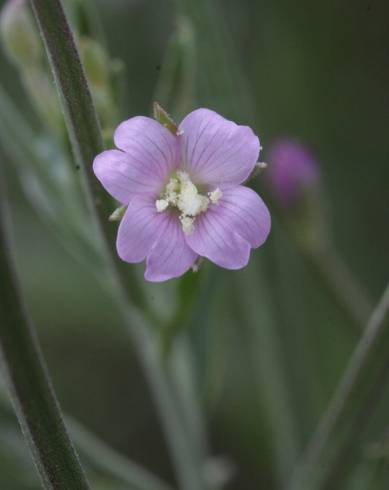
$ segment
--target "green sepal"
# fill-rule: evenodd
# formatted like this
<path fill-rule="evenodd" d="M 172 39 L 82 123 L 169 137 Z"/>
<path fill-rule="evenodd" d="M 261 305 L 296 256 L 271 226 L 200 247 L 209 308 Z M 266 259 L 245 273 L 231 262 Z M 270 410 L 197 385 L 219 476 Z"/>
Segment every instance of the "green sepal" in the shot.
<path fill-rule="evenodd" d="M 162 107 L 158 102 L 154 102 L 153 107 L 153 118 L 165 127 L 175 135 L 179 134 L 178 133 L 178 127 L 177 125 L 168 113 Z"/>

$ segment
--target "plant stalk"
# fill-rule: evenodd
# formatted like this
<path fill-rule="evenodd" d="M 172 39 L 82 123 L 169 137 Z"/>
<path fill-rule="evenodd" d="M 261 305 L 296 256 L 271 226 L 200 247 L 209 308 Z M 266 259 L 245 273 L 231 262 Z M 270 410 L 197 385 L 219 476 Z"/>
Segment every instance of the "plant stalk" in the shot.
<path fill-rule="evenodd" d="M 154 398 L 172 457 L 180 487 L 184 490 L 200 490 L 205 487 L 201 471 L 200 462 L 196 460 L 188 434 L 185 430 L 183 415 L 176 401 L 173 386 L 163 365 L 156 336 L 152 335 L 152 326 L 145 317 L 148 313 L 148 306 L 142 288 L 137 280 L 132 268 L 121 264 L 115 254 L 116 226 L 108 221 L 112 209 L 107 194 L 93 174 L 92 163 L 95 156 L 103 150 L 103 146 L 100 128 L 88 86 L 73 37 L 61 4 L 60 0 L 31 0 L 34 12 L 37 19 L 63 105 L 68 130 L 74 151 L 80 165 L 84 172 L 84 186 L 99 228 L 115 286 L 117 304 L 127 324 Z"/>
<path fill-rule="evenodd" d="M 43 484 L 46 489 L 58 489 L 71 488 L 75 490 L 85 490 L 90 489 L 74 448 L 66 431 L 59 406 L 41 352 L 38 339 L 23 302 L 11 255 L 11 248 L 8 240 L 5 219 L 5 203 L 1 201 L 0 212 L 0 345 L 1 362 L 7 385 L 18 420 L 31 451 Z M 4 189 L 0 189 L 0 197 L 4 200 Z"/>

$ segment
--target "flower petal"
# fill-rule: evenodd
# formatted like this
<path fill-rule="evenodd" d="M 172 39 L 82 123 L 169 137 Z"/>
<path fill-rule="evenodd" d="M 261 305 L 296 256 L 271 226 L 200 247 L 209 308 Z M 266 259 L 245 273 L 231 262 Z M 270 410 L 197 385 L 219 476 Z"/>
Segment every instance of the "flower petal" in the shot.
<path fill-rule="evenodd" d="M 118 150 L 108 150 L 101 153 L 94 159 L 93 166 L 94 173 L 108 192 L 117 200 L 123 204 L 128 204 L 132 196 L 138 193 L 154 195 L 160 191 L 161 184 L 161 180 L 157 175 L 152 173 L 148 167 L 141 162 L 136 161 L 127 154 Z"/>
<path fill-rule="evenodd" d="M 120 258 L 126 262 L 137 263 L 144 260 L 166 225 L 166 213 L 157 213 L 155 206 L 155 202 L 153 198 L 149 196 L 134 196 L 130 202 L 124 216 L 119 225 L 117 240 L 117 251 Z"/>
<path fill-rule="evenodd" d="M 217 186 L 223 184 L 240 184 L 247 178 L 253 169 L 259 157 L 260 146 L 259 139 L 248 126 L 240 126 L 207 109 L 198 109 L 187 115 L 178 128 L 184 133 L 179 137 L 182 165 L 190 174 L 193 180 L 198 182 Z"/>
<path fill-rule="evenodd" d="M 131 164 L 136 166 L 138 171 L 143 173 L 142 178 L 158 179 L 162 187 L 168 175 L 178 166 L 179 153 L 178 138 L 158 122 L 150 118 L 141 116 L 137 116 L 129 119 L 121 123 L 117 128 L 114 134 L 114 141 L 116 146 L 120 149 L 126 152 L 131 160 Z"/>
<path fill-rule="evenodd" d="M 247 265 L 249 258 L 251 246 L 247 241 L 234 231 L 229 222 L 222 213 L 219 213 L 215 206 L 210 208 L 204 213 L 196 218 L 194 230 L 191 234 L 185 236 L 188 245 L 198 254 L 207 258 L 219 266 L 229 269 L 239 269 Z"/>
<path fill-rule="evenodd" d="M 154 282 L 161 282 L 172 278 L 181 276 L 192 266 L 198 256 L 187 244 L 185 240 L 181 225 L 176 214 L 170 213 L 162 213 L 167 216 L 166 225 L 147 258 L 145 275 L 145 279 Z"/>
<path fill-rule="evenodd" d="M 241 186 L 237 186 L 232 188 L 223 189 L 223 194 L 218 203 L 211 205 L 215 212 L 228 224 L 229 228 L 234 230 L 243 238 L 248 241 L 252 248 L 256 248 L 264 243 L 270 231 L 271 223 L 271 218 L 267 207 L 258 194 L 248 187 Z"/>

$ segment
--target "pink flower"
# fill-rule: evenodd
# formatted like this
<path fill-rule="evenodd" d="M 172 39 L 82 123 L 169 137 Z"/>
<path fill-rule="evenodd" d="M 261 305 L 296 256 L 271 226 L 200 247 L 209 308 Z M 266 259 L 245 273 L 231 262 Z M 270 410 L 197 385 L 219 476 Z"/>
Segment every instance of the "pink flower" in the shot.
<path fill-rule="evenodd" d="M 150 281 L 162 281 L 181 276 L 192 266 L 199 256 L 205 257 L 220 266 L 229 269 L 239 269 L 247 265 L 251 248 L 257 248 L 265 241 L 270 230 L 270 217 L 267 207 L 254 191 L 241 185 L 251 173 L 258 159 L 260 148 L 259 140 L 249 127 L 237 125 L 208 109 L 197 109 L 189 114 L 181 123 L 176 136 L 152 118 L 137 116 L 121 123 L 115 131 L 114 141 L 119 150 L 104 151 L 95 158 L 93 166 L 95 174 L 107 191 L 117 200 L 128 207 L 118 229 L 117 246 L 118 255 L 126 262 L 137 263 L 146 259 L 145 278 Z"/>

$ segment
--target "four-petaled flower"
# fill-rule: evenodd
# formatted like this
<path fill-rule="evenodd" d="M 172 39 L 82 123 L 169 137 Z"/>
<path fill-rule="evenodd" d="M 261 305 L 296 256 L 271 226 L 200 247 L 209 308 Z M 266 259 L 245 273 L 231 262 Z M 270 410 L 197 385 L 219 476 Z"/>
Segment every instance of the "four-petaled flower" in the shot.
<path fill-rule="evenodd" d="M 207 109 L 197 109 L 189 114 L 180 124 L 176 135 L 155 120 L 140 116 L 134 117 L 120 124 L 114 133 L 114 141 L 119 150 L 104 151 L 95 158 L 93 166 L 95 174 L 109 193 L 117 200 L 128 207 L 119 226 L 117 241 L 117 251 L 122 260 L 135 264 L 146 259 L 145 278 L 150 281 L 163 281 L 182 275 L 193 265 L 199 256 L 207 258 L 219 266 L 230 269 L 238 269 L 247 265 L 251 248 L 259 247 L 267 238 L 270 228 L 270 217 L 267 207 L 254 191 L 241 185 L 248 177 L 254 168 L 259 157 L 260 145 L 258 138 L 249 127 L 236 124 Z"/>

